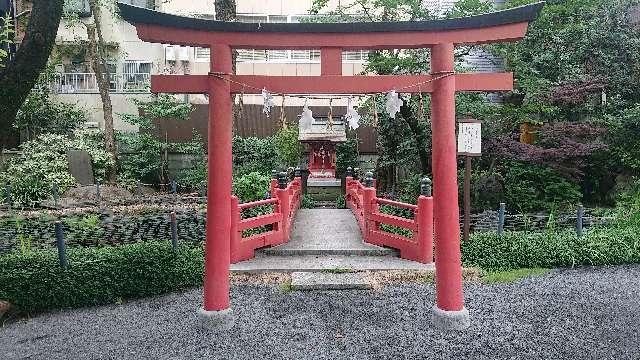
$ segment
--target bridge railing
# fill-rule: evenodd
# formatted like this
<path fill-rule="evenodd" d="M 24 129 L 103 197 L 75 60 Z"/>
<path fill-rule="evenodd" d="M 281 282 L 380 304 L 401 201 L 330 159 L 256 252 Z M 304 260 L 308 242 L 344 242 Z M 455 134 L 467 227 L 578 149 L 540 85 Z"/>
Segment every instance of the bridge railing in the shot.
<path fill-rule="evenodd" d="M 384 199 L 377 197 L 372 174 L 366 179 L 364 184 L 350 176 L 346 176 L 346 203 L 353 213 L 359 225 L 365 242 L 380 246 L 385 246 L 398 249 L 402 258 L 423 263 L 433 263 L 433 199 L 431 195 L 430 187 L 423 179 L 423 194 L 418 198 L 417 205 L 410 204 Z M 381 205 L 410 210 L 413 214 L 413 219 L 380 212 Z"/>
<path fill-rule="evenodd" d="M 296 176 L 292 181 L 287 183 L 286 173 L 280 173 L 278 179 L 271 179 L 271 198 L 253 202 L 239 204 L 237 196 L 232 196 L 231 253 L 231 264 L 253 258 L 257 248 L 278 245 L 289 241 L 292 223 L 301 202 L 302 182 L 300 176 Z M 272 212 L 242 219 L 242 211 L 266 205 L 272 205 Z M 246 230 L 259 228 L 266 227 L 266 231 L 245 236 Z"/>

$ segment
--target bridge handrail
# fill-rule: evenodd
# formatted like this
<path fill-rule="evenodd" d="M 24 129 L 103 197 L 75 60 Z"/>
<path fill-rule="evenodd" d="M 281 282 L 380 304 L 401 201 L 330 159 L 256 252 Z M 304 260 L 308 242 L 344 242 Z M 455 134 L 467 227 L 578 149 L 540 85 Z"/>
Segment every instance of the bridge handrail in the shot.
<path fill-rule="evenodd" d="M 383 205 L 387 205 L 395 207 L 408 209 L 414 211 L 418 209 L 417 205 L 410 204 L 408 203 L 404 203 L 387 199 L 381 198 L 376 198 L 376 202 L 379 204 Z"/>
<path fill-rule="evenodd" d="M 242 203 L 238 205 L 241 210 L 252 208 L 263 205 L 277 204 L 278 200 L 279 199 L 273 198 L 270 198 L 266 199 L 252 202 Z"/>
<path fill-rule="evenodd" d="M 302 181 L 300 177 L 296 177 L 282 190 L 275 179 L 271 181 L 271 198 L 247 203 L 239 204 L 237 197 L 233 196 L 231 204 L 232 209 L 231 250 L 231 262 L 233 263 L 254 257 L 254 250 L 265 246 L 282 244 L 289 240 L 291 226 L 301 202 Z M 272 212 L 242 219 L 241 211 L 262 205 L 273 205 Z M 244 237 L 242 231 L 272 224 L 272 230 Z"/>
<path fill-rule="evenodd" d="M 425 263 L 433 263 L 433 198 L 421 195 L 418 199 L 417 205 L 409 204 L 386 199 L 378 198 L 374 187 L 367 187 L 351 177 L 346 177 L 346 192 L 345 199 L 347 206 L 353 213 L 359 225 L 365 242 L 381 246 L 386 246 L 400 249 L 400 257 Z M 410 219 L 380 212 L 380 205 L 385 205 L 412 210 L 415 218 Z M 383 229 L 383 225 L 401 228 L 411 231 L 411 237 L 390 232 Z"/>

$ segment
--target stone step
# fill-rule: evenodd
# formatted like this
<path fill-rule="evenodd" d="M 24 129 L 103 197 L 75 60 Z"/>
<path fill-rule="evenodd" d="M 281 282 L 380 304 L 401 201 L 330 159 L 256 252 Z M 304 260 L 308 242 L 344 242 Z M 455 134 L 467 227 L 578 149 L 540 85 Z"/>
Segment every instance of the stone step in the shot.
<path fill-rule="evenodd" d="M 366 279 L 362 273 L 356 273 L 352 272 L 346 273 L 320 272 L 295 272 L 291 274 L 291 290 L 301 290 L 305 291 L 314 290 L 344 290 L 351 289 L 366 290 L 372 288 L 372 284 L 368 281 Z"/>
<path fill-rule="evenodd" d="M 286 256 L 307 256 L 311 255 L 318 256 L 398 256 L 398 251 L 388 248 L 374 246 L 368 247 L 355 247 L 351 248 L 347 247 L 340 248 L 306 247 L 301 247 L 297 248 L 288 246 L 278 246 L 262 250 L 263 253 L 267 255 Z"/>
<path fill-rule="evenodd" d="M 328 272 L 343 271 L 373 271 L 396 270 L 434 270 L 434 264 L 424 264 L 395 257 L 389 256 L 346 256 L 342 255 L 330 256 L 325 255 L 321 256 L 314 256 L 310 255 L 300 256 L 272 256 L 258 255 L 256 258 L 244 261 L 231 265 L 231 272 L 237 273 L 298 272 L 320 272 L 324 271 Z"/>

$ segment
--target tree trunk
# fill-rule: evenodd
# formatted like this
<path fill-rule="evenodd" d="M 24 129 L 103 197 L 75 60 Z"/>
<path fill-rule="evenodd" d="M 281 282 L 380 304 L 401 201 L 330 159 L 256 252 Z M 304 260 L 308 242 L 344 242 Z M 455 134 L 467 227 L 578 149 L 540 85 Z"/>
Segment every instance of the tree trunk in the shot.
<path fill-rule="evenodd" d="M 400 109 L 400 113 L 412 132 L 416 143 L 420 163 L 421 173 L 422 175 L 426 175 L 430 173 L 430 158 L 429 153 L 427 150 L 427 138 L 426 134 L 420 126 L 418 119 L 413 112 L 409 104 L 405 100 L 405 104 Z"/>
<path fill-rule="evenodd" d="M 46 65 L 54 44 L 62 14 L 64 0 L 33 0 L 33 4 L 28 27 L 24 38 L 13 60 L 9 61 L 6 68 L 0 69 L 0 136 L 8 134 L 15 120 L 15 116 L 29 94 Z"/>
<path fill-rule="evenodd" d="M 94 20 L 94 24 L 86 24 L 89 41 L 89 54 L 94 71 L 101 99 L 103 111 L 105 132 L 104 135 L 106 151 L 111 154 L 114 160 L 117 158 L 115 143 L 114 125 L 113 110 L 110 95 L 110 76 L 108 68 L 106 64 L 105 42 L 102 33 L 102 25 L 100 7 L 98 0 L 90 0 L 89 3 Z M 116 183 L 116 173 L 115 168 L 107 169 L 108 182 L 112 184 Z"/>

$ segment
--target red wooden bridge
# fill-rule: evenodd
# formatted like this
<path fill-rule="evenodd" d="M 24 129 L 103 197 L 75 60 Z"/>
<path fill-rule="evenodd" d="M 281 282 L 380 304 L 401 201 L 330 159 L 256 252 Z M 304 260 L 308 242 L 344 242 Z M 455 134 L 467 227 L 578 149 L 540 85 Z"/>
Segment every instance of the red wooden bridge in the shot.
<path fill-rule="evenodd" d="M 418 198 L 417 205 L 398 202 L 376 197 L 373 178 L 365 178 L 363 183 L 350 176 L 346 177 L 346 202 L 358 223 L 365 243 L 398 249 L 401 258 L 427 264 L 433 262 L 433 199 L 428 189 Z M 232 203 L 231 264 L 254 258 L 256 249 L 284 244 L 289 241 L 291 234 L 291 227 L 301 201 L 301 178 L 297 177 L 287 183 L 283 175 L 277 180 L 272 178 L 270 199 L 240 204 L 234 195 Z M 412 211 L 413 219 L 388 214 L 380 212 L 380 204 Z M 272 212 L 251 217 L 240 216 L 243 211 L 266 205 L 270 206 Z M 401 229 L 410 234 L 402 235 L 385 229 L 385 225 L 397 229 Z M 264 232 L 244 236 L 249 230 L 262 228 Z"/>

